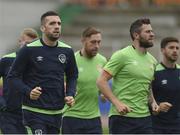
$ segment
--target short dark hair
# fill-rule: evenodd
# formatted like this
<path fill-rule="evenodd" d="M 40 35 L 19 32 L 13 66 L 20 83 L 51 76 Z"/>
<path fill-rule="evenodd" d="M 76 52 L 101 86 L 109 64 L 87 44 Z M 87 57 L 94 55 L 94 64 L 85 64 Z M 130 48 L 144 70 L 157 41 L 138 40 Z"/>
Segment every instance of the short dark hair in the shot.
<path fill-rule="evenodd" d="M 82 36 L 82 38 L 90 37 L 91 35 L 100 33 L 102 32 L 98 29 L 94 27 L 91 27 L 91 26 L 87 28 L 83 31 Z"/>
<path fill-rule="evenodd" d="M 166 37 L 161 40 L 161 45 L 160 43 L 161 47 L 161 48 L 165 48 L 169 42 L 175 42 L 179 43 L 179 40 L 177 38 L 173 37 Z"/>
<path fill-rule="evenodd" d="M 49 16 L 59 16 L 58 13 L 57 13 L 54 11 L 48 11 L 42 15 L 41 18 L 41 26 L 43 24 L 46 17 Z"/>
<path fill-rule="evenodd" d="M 130 29 L 130 35 L 132 39 L 133 40 L 134 40 L 133 33 L 136 33 L 134 32 L 139 33 L 141 32 L 141 29 L 140 29 L 143 24 L 151 24 L 150 19 L 148 18 L 141 18 L 139 19 L 138 19 L 134 22 L 131 24 Z"/>

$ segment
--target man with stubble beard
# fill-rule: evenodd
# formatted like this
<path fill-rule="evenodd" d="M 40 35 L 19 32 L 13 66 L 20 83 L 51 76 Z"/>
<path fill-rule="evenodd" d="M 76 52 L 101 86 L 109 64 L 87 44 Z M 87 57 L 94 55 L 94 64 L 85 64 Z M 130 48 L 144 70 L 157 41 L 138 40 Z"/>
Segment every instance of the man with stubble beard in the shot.
<path fill-rule="evenodd" d="M 109 116 L 109 129 L 110 134 L 141 134 L 141 133 L 145 134 L 152 133 L 152 125 L 148 103 L 151 106 L 153 111 L 158 111 L 158 106 L 155 101 L 152 94 L 151 90 L 149 89 L 153 76 L 156 64 L 157 63 L 155 59 L 152 55 L 148 53 L 147 49 L 153 46 L 154 33 L 151 26 L 149 19 L 145 18 L 141 18 L 132 23 L 130 29 L 130 35 L 133 41 L 131 45 L 125 48 L 114 53 L 106 65 L 105 65 L 101 74 L 97 81 L 97 84 L 102 94 L 111 101 L 112 104 Z M 111 78 L 113 79 L 112 90 L 109 88 L 108 82 Z"/>
<path fill-rule="evenodd" d="M 24 96 L 22 105 L 24 120 L 26 125 L 29 126 L 33 134 L 59 134 L 60 130 L 62 113 L 62 109 L 65 103 L 71 107 L 74 103 L 74 98 L 76 87 L 76 81 L 78 76 L 78 72 L 75 59 L 74 53 L 70 46 L 58 40 L 61 34 L 61 20 L 58 14 L 52 11 L 48 11 L 41 16 L 41 24 L 42 38 L 33 42 L 28 44 L 20 50 L 16 58 L 8 75 L 8 82 L 9 86 L 22 92 Z M 66 82 L 66 93 L 64 86 L 64 82 Z M 64 80 L 64 75 L 66 76 L 66 80 Z"/>
<path fill-rule="evenodd" d="M 161 44 L 161 50 L 163 58 L 161 62 L 157 65 L 156 70 L 154 75 L 154 79 L 152 82 L 152 88 L 154 95 L 154 97 L 159 105 L 159 114 L 155 115 L 152 116 L 153 129 L 154 133 L 159 134 L 180 134 L 180 67 L 177 63 L 180 51 L 180 43 L 178 39 L 174 37 L 167 37 L 162 39 Z"/>
<path fill-rule="evenodd" d="M 83 45 L 81 49 L 75 53 L 75 56 L 79 72 L 77 83 L 77 94 L 75 98 L 76 103 L 75 103 L 73 107 L 70 108 L 66 106 L 64 110 L 63 116 L 62 129 L 62 133 L 65 134 L 102 134 L 102 128 L 101 124 L 100 113 L 98 103 L 98 98 L 99 94 L 98 89 L 96 85 L 96 81 L 100 73 L 102 68 L 105 64 L 106 62 L 106 58 L 99 53 L 99 51 L 101 44 L 102 38 L 101 31 L 96 28 L 92 27 L 88 27 L 83 31 L 81 40 L 82 44 Z"/>

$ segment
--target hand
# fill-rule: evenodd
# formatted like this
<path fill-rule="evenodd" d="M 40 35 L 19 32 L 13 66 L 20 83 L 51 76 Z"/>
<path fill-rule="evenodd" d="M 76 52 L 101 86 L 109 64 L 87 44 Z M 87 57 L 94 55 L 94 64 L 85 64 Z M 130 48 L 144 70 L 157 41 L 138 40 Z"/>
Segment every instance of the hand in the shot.
<path fill-rule="evenodd" d="M 64 97 L 66 98 L 64 99 L 67 105 L 71 107 L 72 106 L 74 105 L 75 101 L 73 97 L 74 96 L 66 96 L 68 97 Z"/>
<path fill-rule="evenodd" d="M 173 105 L 167 102 L 161 102 L 159 105 L 160 111 L 164 112 L 168 112 L 169 110 L 172 106 Z"/>
<path fill-rule="evenodd" d="M 35 100 L 37 100 L 40 96 L 42 94 L 41 90 L 42 91 L 41 87 L 35 87 L 35 88 L 31 90 L 30 95 L 30 99 Z"/>
<path fill-rule="evenodd" d="M 152 111 L 152 113 L 155 115 L 159 114 L 160 110 L 158 105 L 154 100 L 154 103 L 153 101 L 151 105 Z"/>
<path fill-rule="evenodd" d="M 121 115 L 125 115 L 130 112 L 132 111 L 127 105 L 123 103 L 118 100 L 114 105 L 115 105 L 116 109 L 120 114 Z"/>

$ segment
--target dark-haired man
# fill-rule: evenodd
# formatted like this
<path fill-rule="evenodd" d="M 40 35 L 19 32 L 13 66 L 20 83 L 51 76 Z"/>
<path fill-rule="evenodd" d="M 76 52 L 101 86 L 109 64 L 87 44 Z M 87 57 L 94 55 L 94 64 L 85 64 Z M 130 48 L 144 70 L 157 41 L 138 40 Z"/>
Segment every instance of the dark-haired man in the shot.
<path fill-rule="evenodd" d="M 58 14 L 52 11 L 48 11 L 41 16 L 41 24 L 42 38 L 31 43 L 22 48 L 16 58 L 8 75 L 8 82 L 10 86 L 21 91 L 24 95 L 23 104 L 23 112 L 25 124 L 31 128 L 33 134 L 58 134 L 60 130 L 61 123 L 62 109 L 65 103 L 71 106 L 74 104 L 74 98 L 76 86 L 76 81 L 78 76 L 78 72 L 74 55 L 74 53 L 70 46 L 58 40 L 61 34 L 61 20 Z M 66 76 L 66 94 L 64 91 L 64 76 Z"/>
<path fill-rule="evenodd" d="M 151 101 L 150 105 L 154 111 L 157 111 L 158 107 L 153 97 L 149 87 L 153 78 L 156 62 L 155 58 L 150 54 L 148 53 L 147 49 L 153 46 L 154 33 L 151 26 L 149 19 L 143 18 L 137 20 L 131 24 L 130 30 L 130 34 L 133 41 L 131 45 L 125 48 L 114 53 L 108 62 L 104 67 L 103 71 L 97 81 L 97 84 L 101 92 L 112 102 L 112 106 L 110 112 L 109 124 L 110 134 L 139 134 L 143 133 L 145 134 L 152 133 L 152 124 L 150 116 L 150 112 L 148 106 L 148 97 L 150 97 Z M 112 92 L 107 82 L 113 77 Z"/>
<path fill-rule="evenodd" d="M 180 66 L 176 63 L 178 59 L 180 51 L 180 46 L 179 41 L 177 38 L 173 37 L 167 37 L 161 40 L 161 50 L 163 57 L 162 62 L 158 64 L 155 72 L 154 79 L 152 83 L 152 88 L 154 95 L 154 97 L 159 104 L 159 107 L 160 113 L 152 116 L 153 128 L 154 133 L 159 134 L 180 134 Z"/>

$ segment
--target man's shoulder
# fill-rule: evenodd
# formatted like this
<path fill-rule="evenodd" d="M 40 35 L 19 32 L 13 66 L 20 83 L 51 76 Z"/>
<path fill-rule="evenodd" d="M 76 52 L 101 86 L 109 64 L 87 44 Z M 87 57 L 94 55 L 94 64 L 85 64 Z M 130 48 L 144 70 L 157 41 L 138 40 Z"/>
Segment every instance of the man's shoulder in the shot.
<path fill-rule="evenodd" d="M 0 58 L 1 64 L 6 64 L 6 66 L 9 62 L 11 64 L 14 60 L 16 57 L 16 53 L 14 52 L 12 53 L 4 55 L 1 59 Z"/>
<path fill-rule="evenodd" d="M 131 46 L 128 46 L 123 48 L 119 50 L 118 50 L 113 53 L 112 58 L 119 58 L 117 59 L 121 58 L 124 58 L 129 57 L 131 48 Z"/>
<path fill-rule="evenodd" d="M 99 53 L 97 55 L 98 59 L 101 59 L 103 61 L 107 61 L 106 57 Z"/>
<path fill-rule="evenodd" d="M 35 40 L 32 42 L 26 45 L 28 47 L 38 47 L 42 46 L 42 44 L 40 40 L 41 39 L 36 39 L 38 40 Z"/>
<path fill-rule="evenodd" d="M 161 71 L 165 70 L 164 65 L 163 67 L 161 63 L 159 63 L 158 65 L 157 63 L 156 70 L 157 71 Z"/>
<path fill-rule="evenodd" d="M 180 65 L 178 64 L 176 64 L 176 68 L 179 69 L 180 69 Z"/>
<path fill-rule="evenodd" d="M 133 50 L 132 49 L 132 47 L 128 45 L 128 46 L 125 47 L 121 49 L 116 51 L 115 54 L 124 54 L 124 55 L 128 54 L 129 56 L 129 51 Z"/>
<path fill-rule="evenodd" d="M 14 53 L 10 53 L 3 56 L 2 58 L 15 58 L 16 56 L 16 52 L 12 52 Z"/>
<path fill-rule="evenodd" d="M 147 55 L 150 61 L 152 61 L 152 64 L 153 62 L 156 66 L 158 63 L 158 61 L 156 59 L 151 53 L 147 52 Z"/>
<path fill-rule="evenodd" d="M 61 41 L 58 41 L 58 47 L 71 48 L 71 46 Z"/>

